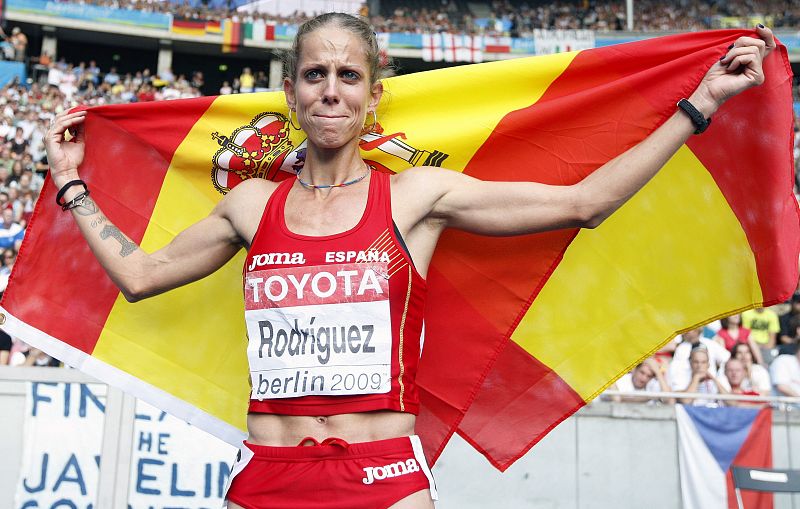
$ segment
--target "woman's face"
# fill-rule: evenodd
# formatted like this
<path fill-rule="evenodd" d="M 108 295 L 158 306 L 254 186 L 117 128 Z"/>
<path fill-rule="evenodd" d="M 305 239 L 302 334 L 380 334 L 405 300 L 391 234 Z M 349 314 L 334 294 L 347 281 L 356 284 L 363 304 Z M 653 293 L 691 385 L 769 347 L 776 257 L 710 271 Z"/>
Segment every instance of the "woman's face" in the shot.
<path fill-rule="evenodd" d="M 734 325 L 738 326 L 741 325 L 741 315 L 737 314 L 736 314 L 729 317 L 728 316 L 728 321 L 729 325 Z"/>
<path fill-rule="evenodd" d="M 693 374 L 700 374 L 704 375 L 708 372 L 709 366 L 709 361 L 707 352 L 702 350 L 696 350 L 692 352 L 690 358 L 690 362 L 691 370 Z"/>
<path fill-rule="evenodd" d="M 741 346 L 737 346 L 735 353 L 734 358 L 739 360 L 743 362 L 745 366 L 752 364 L 753 359 L 750 350 L 744 345 Z"/>
<path fill-rule="evenodd" d="M 321 148 L 338 148 L 357 139 L 363 127 L 367 113 L 377 107 L 382 93 L 381 83 L 371 84 L 365 50 L 362 41 L 349 31 L 333 26 L 325 26 L 305 35 L 302 42 L 301 51 L 297 64 L 297 74 L 293 81 L 288 78 L 283 82 L 288 105 L 296 110 L 298 120 L 310 143 Z"/>

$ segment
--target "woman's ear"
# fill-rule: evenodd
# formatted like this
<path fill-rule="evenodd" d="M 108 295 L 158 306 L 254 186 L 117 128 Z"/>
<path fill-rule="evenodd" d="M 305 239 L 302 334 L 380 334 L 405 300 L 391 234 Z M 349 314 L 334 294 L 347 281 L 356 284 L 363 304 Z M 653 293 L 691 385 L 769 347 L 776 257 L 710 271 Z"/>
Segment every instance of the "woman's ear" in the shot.
<path fill-rule="evenodd" d="M 286 77 L 283 82 L 283 87 L 286 99 L 287 104 L 290 109 L 295 109 L 295 92 L 294 85 L 293 81 Z"/>
<path fill-rule="evenodd" d="M 371 95 L 369 105 L 369 109 L 375 111 L 377 108 L 383 93 L 383 86 L 381 81 L 378 81 L 371 86 Z"/>

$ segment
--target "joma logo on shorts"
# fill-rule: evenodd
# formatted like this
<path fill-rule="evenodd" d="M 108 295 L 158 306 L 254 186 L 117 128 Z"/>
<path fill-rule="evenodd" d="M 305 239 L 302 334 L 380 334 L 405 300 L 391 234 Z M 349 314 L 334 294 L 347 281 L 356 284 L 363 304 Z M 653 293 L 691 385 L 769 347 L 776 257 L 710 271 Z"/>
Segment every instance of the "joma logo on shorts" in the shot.
<path fill-rule="evenodd" d="M 419 471 L 419 465 L 415 459 L 409 459 L 405 461 L 399 461 L 385 466 L 369 467 L 362 468 L 367 476 L 361 480 L 366 485 L 372 484 L 377 480 L 382 480 L 387 478 L 391 478 Z"/>
<path fill-rule="evenodd" d="M 252 271 L 257 267 L 268 265 L 286 265 L 305 264 L 305 259 L 303 253 L 268 253 L 264 254 L 254 255 L 248 268 L 248 271 Z"/>

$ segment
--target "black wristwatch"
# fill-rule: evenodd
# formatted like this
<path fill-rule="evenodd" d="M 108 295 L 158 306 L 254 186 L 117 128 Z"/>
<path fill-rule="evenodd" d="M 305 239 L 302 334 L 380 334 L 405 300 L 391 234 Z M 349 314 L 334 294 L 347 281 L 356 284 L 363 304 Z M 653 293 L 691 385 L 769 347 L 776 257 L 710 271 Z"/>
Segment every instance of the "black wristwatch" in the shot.
<path fill-rule="evenodd" d="M 685 98 L 683 98 L 677 103 L 677 107 L 679 108 L 687 114 L 696 128 L 693 134 L 701 134 L 707 129 L 711 122 L 711 118 L 705 118 L 701 112 Z"/>

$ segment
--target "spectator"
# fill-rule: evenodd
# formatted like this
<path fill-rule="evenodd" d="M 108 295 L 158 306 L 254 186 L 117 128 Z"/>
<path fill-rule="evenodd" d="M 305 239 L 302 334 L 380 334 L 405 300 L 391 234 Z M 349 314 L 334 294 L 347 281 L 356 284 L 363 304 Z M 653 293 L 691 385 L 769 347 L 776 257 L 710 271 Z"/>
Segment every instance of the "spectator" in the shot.
<path fill-rule="evenodd" d="M 760 363 L 756 362 L 755 353 L 758 351 L 749 344 L 739 343 L 732 348 L 731 352 L 732 358 L 739 360 L 743 365 L 745 369 L 745 376 L 751 388 L 761 395 L 765 396 L 770 394 L 772 386 L 768 370 Z"/>
<path fill-rule="evenodd" d="M 14 50 L 14 60 L 20 62 L 24 62 L 25 59 L 28 42 L 27 36 L 23 33 L 19 27 L 14 27 L 9 40 Z"/>
<path fill-rule="evenodd" d="M 0 268 L 0 295 L 1 297 L 6 288 L 16 260 L 16 252 L 10 248 L 8 249 L 4 249 L 2 253 L 2 258 Z"/>
<path fill-rule="evenodd" d="M 221 95 L 229 95 L 233 93 L 233 90 L 228 81 L 223 81 L 223 83 L 219 91 L 220 96 Z"/>
<path fill-rule="evenodd" d="M 0 225 L 0 248 L 13 248 L 18 249 L 20 245 L 25 233 L 21 225 L 13 220 L 13 210 L 10 208 L 5 208 L 2 212 L 2 217 L 3 221 Z"/>
<path fill-rule="evenodd" d="M 776 336 L 780 329 L 779 319 L 776 313 L 770 309 L 762 308 L 742 312 L 742 325 L 746 328 L 750 329 L 750 335 L 761 350 L 762 356 L 765 362 L 770 362 L 775 355 L 772 350 L 776 347 Z"/>
<path fill-rule="evenodd" d="M 756 396 L 761 395 L 753 387 L 751 383 L 747 378 L 744 364 L 739 360 L 735 358 L 731 358 L 726 364 L 724 370 L 724 374 L 719 377 L 719 382 L 726 390 L 732 394 Z M 746 406 L 761 405 L 764 403 L 756 402 L 725 400 L 725 406 Z"/>
<path fill-rule="evenodd" d="M 245 67 L 239 78 L 239 89 L 241 93 L 250 93 L 254 92 L 255 84 L 255 78 L 251 71 L 250 67 Z"/>
<path fill-rule="evenodd" d="M 770 373 L 775 391 L 779 396 L 800 397 L 800 358 L 800 347 L 795 354 L 784 354 L 776 357 L 770 366 Z"/>
<path fill-rule="evenodd" d="M 116 71 L 116 67 L 111 67 L 108 73 L 106 73 L 102 81 L 112 87 L 117 84 L 120 80 L 120 76 Z"/>
<path fill-rule="evenodd" d="M 4 331 L 0 330 L 0 365 L 5 365 L 9 364 L 11 348 L 12 348 L 12 338 L 7 334 Z"/>
<path fill-rule="evenodd" d="M 790 301 L 790 308 L 788 312 L 779 317 L 780 330 L 779 335 L 779 344 L 789 344 L 794 342 L 797 338 L 797 327 L 790 327 L 790 321 L 795 317 L 800 316 L 800 292 L 795 292 Z M 797 134 L 795 138 L 800 138 Z"/>
<path fill-rule="evenodd" d="M 161 73 L 160 74 L 160 78 L 166 82 L 171 84 L 171 83 L 175 82 L 175 76 L 172 70 L 172 68 L 168 68 Z"/>
<path fill-rule="evenodd" d="M 710 369 L 712 373 L 717 373 L 719 369 L 730 357 L 730 352 L 724 349 L 720 344 L 713 340 L 701 336 L 701 328 L 686 331 L 682 336 L 682 342 L 678 344 L 673 355 L 673 359 L 669 368 L 669 378 L 672 389 L 677 391 L 685 389 L 689 384 L 691 380 L 692 373 L 689 359 L 692 349 L 700 345 L 704 346 L 709 357 Z"/>
<path fill-rule="evenodd" d="M 691 376 L 689 384 L 678 392 L 701 394 L 724 394 L 728 392 L 726 388 L 721 384 L 718 378 L 714 376 L 709 364 L 709 351 L 705 346 L 698 344 L 691 351 L 689 359 L 691 371 Z M 678 403 L 699 406 L 719 406 L 719 401 L 715 399 L 699 398 L 679 398 Z"/>
<path fill-rule="evenodd" d="M 62 71 L 59 67 L 55 62 L 50 62 L 47 78 L 47 83 L 49 86 L 58 88 L 60 85 L 62 77 Z"/>
<path fill-rule="evenodd" d="M 255 83 L 255 92 L 264 92 L 268 91 L 269 87 L 268 78 L 264 71 L 260 71 L 256 74 Z"/>
<path fill-rule="evenodd" d="M 29 144 L 24 135 L 23 127 L 17 127 L 14 131 L 13 137 L 9 139 L 8 145 L 11 152 L 15 157 L 21 159 L 22 155 L 27 149 Z"/>
<path fill-rule="evenodd" d="M 631 372 L 624 375 L 610 388 L 613 390 L 631 393 L 662 392 L 670 392 L 670 388 L 668 384 L 661 366 L 657 361 L 652 358 L 648 358 L 634 368 Z M 625 396 L 612 396 L 611 399 L 616 402 L 633 402 L 640 403 L 655 402 L 654 399 L 645 395 L 627 395 Z M 674 404 L 674 399 L 670 398 L 661 399 L 661 401 L 668 404 Z"/>
<path fill-rule="evenodd" d="M 101 70 L 97 64 L 95 60 L 90 60 L 90 61 L 86 69 L 86 74 L 95 86 L 99 85 L 100 81 Z"/>
<path fill-rule="evenodd" d="M 151 102 L 156 100 L 156 95 L 155 90 L 149 82 L 144 82 L 140 87 L 138 92 L 136 96 L 138 102 Z"/>
<path fill-rule="evenodd" d="M 714 339 L 727 350 L 731 351 L 734 345 L 741 343 L 749 344 L 755 354 L 756 362 L 760 364 L 763 362 L 760 350 L 750 336 L 749 329 L 741 327 L 741 315 L 737 314 L 720 320 L 721 327 Z"/>

